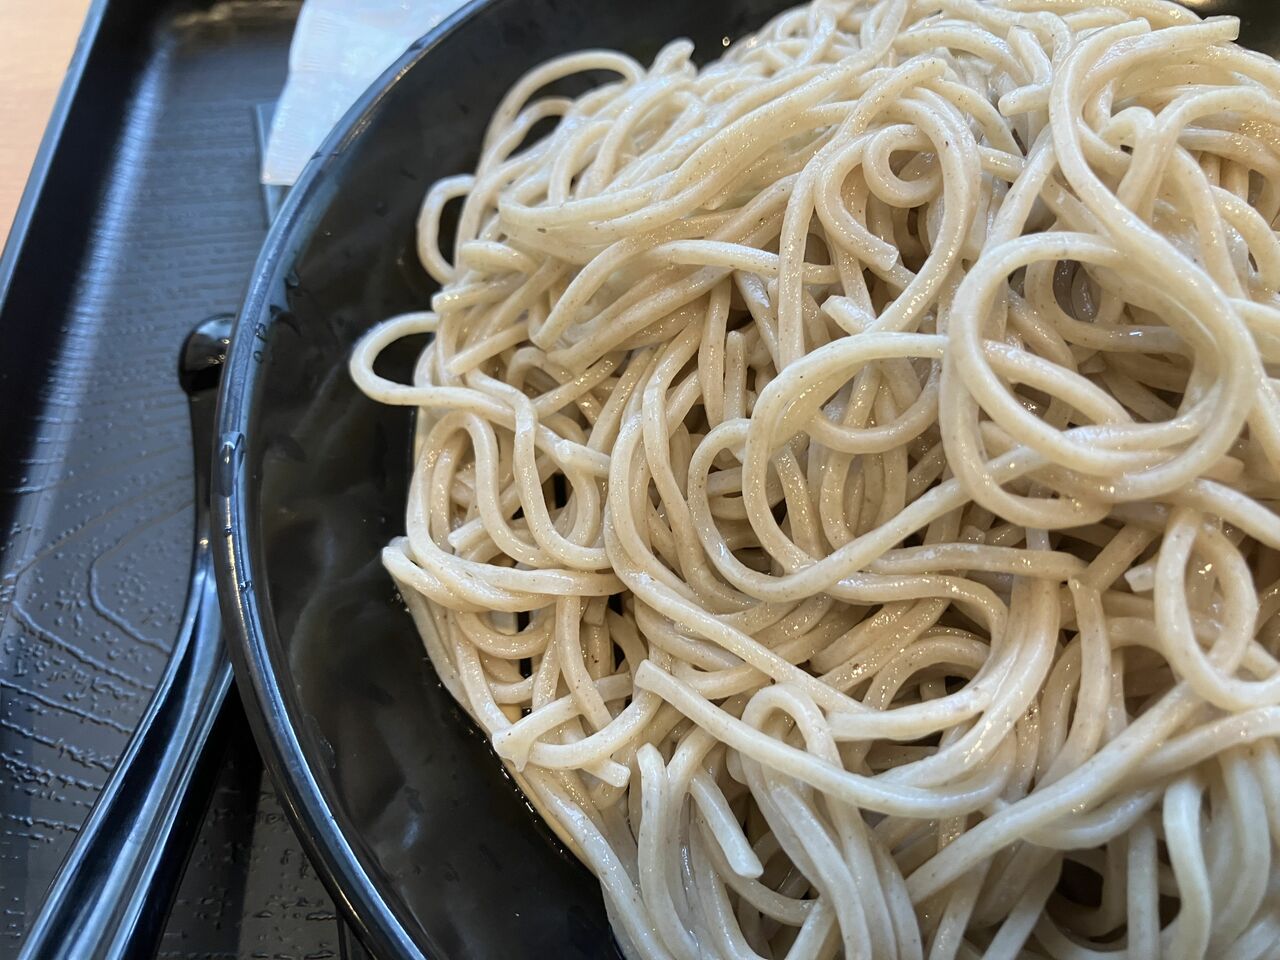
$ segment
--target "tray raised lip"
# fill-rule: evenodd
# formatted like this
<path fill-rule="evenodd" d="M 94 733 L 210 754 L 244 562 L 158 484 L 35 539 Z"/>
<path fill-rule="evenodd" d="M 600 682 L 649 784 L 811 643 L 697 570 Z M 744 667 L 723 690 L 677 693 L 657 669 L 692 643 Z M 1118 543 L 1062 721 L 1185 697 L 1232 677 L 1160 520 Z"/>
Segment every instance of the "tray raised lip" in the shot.
<path fill-rule="evenodd" d="M 47 190 L 49 175 L 60 146 L 90 58 L 95 48 L 96 40 L 111 0 L 92 0 L 35 156 L 0 257 L 0 313 L 7 302 L 9 289 L 34 219 Z"/>

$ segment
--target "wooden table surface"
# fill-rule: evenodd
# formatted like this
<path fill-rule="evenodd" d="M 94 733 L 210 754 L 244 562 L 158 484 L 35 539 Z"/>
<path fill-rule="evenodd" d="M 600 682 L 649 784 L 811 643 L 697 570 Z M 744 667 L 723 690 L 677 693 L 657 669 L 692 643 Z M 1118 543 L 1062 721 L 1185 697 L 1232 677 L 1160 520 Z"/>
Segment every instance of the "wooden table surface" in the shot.
<path fill-rule="evenodd" d="M 82 25 L 89 0 L 0 0 L 0 246 L 7 235 L 48 118 Z"/>

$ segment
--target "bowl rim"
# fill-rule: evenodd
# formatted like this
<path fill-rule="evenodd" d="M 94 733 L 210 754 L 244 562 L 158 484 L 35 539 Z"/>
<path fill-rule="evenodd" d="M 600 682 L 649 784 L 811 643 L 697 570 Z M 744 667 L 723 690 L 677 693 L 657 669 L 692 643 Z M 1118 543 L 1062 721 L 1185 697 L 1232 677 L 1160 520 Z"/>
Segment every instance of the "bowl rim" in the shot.
<path fill-rule="evenodd" d="M 224 630 L 238 690 L 263 762 L 278 790 L 285 813 L 344 920 L 349 923 L 359 940 L 378 958 L 422 958 L 424 946 L 436 958 L 446 954 L 423 928 L 414 935 L 405 919 L 385 900 L 348 839 L 309 764 L 272 660 L 268 637 L 275 632 L 265 624 L 253 584 L 256 569 L 248 471 L 244 466 L 245 441 L 250 432 L 260 365 L 255 357 L 256 327 L 263 319 L 286 265 L 308 234 L 309 222 L 324 202 L 331 168 L 362 135 L 388 93 L 408 71 L 467 20 L 483 10 L 518 4 L 520 0 L 471 0 L 413 43 L 359 96 L 322 143 L 288 193 L 262 245 L 233 328 L 219 393 L 211 498 L 215 535 L 212 544 Z"/>

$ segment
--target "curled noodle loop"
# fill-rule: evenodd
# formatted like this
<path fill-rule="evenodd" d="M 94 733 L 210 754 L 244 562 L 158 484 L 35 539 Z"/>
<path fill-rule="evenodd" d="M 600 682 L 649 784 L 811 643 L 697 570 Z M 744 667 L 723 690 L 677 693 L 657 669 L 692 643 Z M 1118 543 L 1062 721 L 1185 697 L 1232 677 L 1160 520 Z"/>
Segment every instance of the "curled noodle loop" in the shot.
<path fill-rule="evenodd" d="M 418 258 L 441 287 L 427 310 L 387 320 L 356 347 L 350 371 L 369 397 L 418 410 L 418 444 L 405 530 L 383 553 L 444 684 L 480 725 L 539 811 L 600 879 L 623 949 L 639 958 L 1036 957 L 1270 957 L 1280 924 L 1280 517 L 1280 65 L 1235 46 L 1237 23 L 1155 0 L 817 0 L 787 12 L 701 68 L 678 40 L 645 66 L 624 55 L 591 50 L 542 65 L 516 85 L 494 114 L 476 170 L 433 186 L 420 209 Z M 410 383 L 375 374 L 376 356 L 398 338 L 431 332 Z M 604 81 L 575 99 L 539 95 L 548 82 L 590 70 Z M 456 237 L 439 236 L 447 205 L 458 204 Z"/>

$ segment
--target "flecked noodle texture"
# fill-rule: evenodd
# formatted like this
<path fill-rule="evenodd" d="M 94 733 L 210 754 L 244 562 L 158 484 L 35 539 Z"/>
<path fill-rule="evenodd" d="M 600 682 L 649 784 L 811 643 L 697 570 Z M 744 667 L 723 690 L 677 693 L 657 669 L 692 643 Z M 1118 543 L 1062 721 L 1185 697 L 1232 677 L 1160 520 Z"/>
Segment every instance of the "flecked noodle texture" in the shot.
<path fill-rule="evenodd" d="M 822 0 L 787 12 L 701 69 L 677 40 L 647 67 L 620 53 L 590 50 L 538 66 L 495 111 L 476 171 L 434 185 L 420 210 L 418 256 L 441 287 L 427 311 L 394 318 L 368 333 L 350 362 L 369 397 L 418 409 L 417 455 L 403 536 L 383 553 L 444 685 L 477 721 L 541 813 L 598 877 L 623 950 L 641 958 L 1273 958 L 1280 935 L 1280 395 L 1280 65 L 1234 44 L 1239 24 L 1154 0 Z M 390 342 L 433 332 L 409 385 L 378 376 L 373 361 Z M 586 71 L 600 83 L 574 100 L 544 92 L 555 80 Z M 457 211 L 456 239 L 439 244 L 444 211 Z"/>

